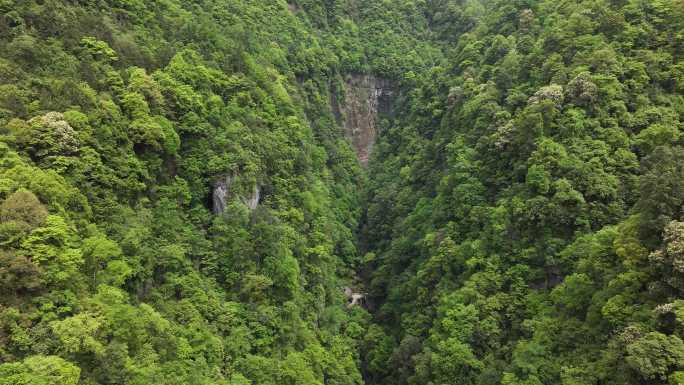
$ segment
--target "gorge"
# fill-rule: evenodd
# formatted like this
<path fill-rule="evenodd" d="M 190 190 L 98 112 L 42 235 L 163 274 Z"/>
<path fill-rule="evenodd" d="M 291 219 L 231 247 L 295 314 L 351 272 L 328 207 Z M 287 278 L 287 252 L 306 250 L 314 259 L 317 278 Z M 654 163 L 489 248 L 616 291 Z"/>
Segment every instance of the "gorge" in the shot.
<path fill-rule="evenodd" d="M 0 385 L 683 385 L 684 379 L 684 5 L 681 0 L 290 0 L 0 0 Z"/>

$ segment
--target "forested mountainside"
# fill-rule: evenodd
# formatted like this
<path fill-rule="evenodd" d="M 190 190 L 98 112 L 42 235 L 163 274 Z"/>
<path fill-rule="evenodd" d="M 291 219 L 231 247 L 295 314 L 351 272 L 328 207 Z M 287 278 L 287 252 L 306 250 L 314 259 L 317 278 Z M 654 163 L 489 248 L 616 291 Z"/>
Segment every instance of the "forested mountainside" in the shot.
<path fill-rule="evenodd" d="M 0 0 L 0 385 L 495 385 L 617 385 L 684 384 L 684 144 L 680 132 L 684 110 L 684 2 L 680 0 L 113 0 Z"/>
<path fill-rule="evenodd" d="M 684 384 L 684 221 L 684 155 L 681 132 L 684 109 L 684 2 L 663 0 L 551 1 L 487 1 L 441 2 L 429 25 L 440 41 L 444 60 L 416 76 L 395 118 L 383 127 L 370 164 L 367 209 L 362 236 L 370 252 L 365 267 L 374 301 L 381 304 L 367 333 L 365 367 L 372 384 Z"/>

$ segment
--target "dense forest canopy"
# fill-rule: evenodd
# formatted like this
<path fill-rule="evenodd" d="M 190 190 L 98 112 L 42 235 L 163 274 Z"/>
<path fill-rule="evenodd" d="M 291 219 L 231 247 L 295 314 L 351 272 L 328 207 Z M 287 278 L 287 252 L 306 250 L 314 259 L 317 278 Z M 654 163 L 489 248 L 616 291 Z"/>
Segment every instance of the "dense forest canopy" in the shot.
<path fill-rule="evenodd" d="M 0 385 L 619 385 L 684 384 L 684 41 L 684 0 L 175 0 L 0 0 Z M 351 135 L 366 127 L 376 128 L 369 160 L 357 158 Z"/>

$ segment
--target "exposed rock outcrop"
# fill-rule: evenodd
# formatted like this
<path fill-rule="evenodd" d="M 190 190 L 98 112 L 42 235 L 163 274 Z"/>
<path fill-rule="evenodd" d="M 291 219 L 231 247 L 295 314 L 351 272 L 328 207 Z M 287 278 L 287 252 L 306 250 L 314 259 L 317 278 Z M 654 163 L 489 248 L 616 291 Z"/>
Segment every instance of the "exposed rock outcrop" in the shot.
<path fill-rule="evenodd" d="M 261 189 L 259 185 L 255 184 L 252 192 L 250 196 L 245 197 L 241 197 L 242 202 L 251 210 L 255 210 L 257 207 L 259 203 L 261 191 Z"/>
<path fill-rule="evenodd" d="M 235 175 L 226 175 L 214 183 L 214 187 L 212 195 L 212 212 L 217 215 L 223 213 L 227 206 L 228 202 L 234 195 L 232 188 L 235 181 Z M 251 210 L 257 209 L 261 196 L 261 187 L 257 184 L 255 184 L 252 193 L 247 196 L 239 196 L 240 201 L 246 205 Z"/>
<path fill-rule="evenodd" d="M 345 296 L 347 297 L 347 307 L 349 308 L 355 306 L 360 306 L 365 307 L 366 305 L 365 301 L 366 297 L 366 293 L 360 293 L 354 292 L 352 288 L 346 286 L 344 289 Z"/>
<path fill-rule="evenodd" d="M 229 175 L 223 178 L 222 178 L 214 184 L 214 188 L 212 196 L 213 206 L 212 204 L 213 214 L 219 214 L 225 211 L 227 204 L 227 200 L 233 181 L 233 177 Z"/>
<path fill-rule="evenodd" d="M 342 93 L 343 99 L 338 101 L 334 91 L 331 97 L 331 104 L 337 121 L 344 129 L 345 134 L 351 141 L 361 164 L 366 166 L 378 133 L 377 123 L 379 114 L 389 114 L 391 110 L 391 103 L 394 92 L 390 81 L 373 75 L 349 75 L 345 80 L 344 89 Z"/>

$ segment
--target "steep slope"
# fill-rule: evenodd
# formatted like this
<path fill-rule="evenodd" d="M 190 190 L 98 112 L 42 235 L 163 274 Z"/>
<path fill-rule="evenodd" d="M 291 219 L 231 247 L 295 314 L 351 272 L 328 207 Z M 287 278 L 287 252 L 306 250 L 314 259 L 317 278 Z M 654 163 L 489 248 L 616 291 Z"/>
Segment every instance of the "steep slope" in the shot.
<path fill-rule="evenodd" d="M 0 385 L 199 384 L 203 385 L 428 384 L 684 384 L 684 272 L 681 249 L 684 238 L 684 152 L 681 133 L 684 110 L 684 7 L 679 0 L 585 0 L 570 2 L 543 0 L 398 0 L 376 1 L 346 0 L 107 0 L 0 0 Z M 349 287 L 367 294 L 362 307 L 346 303 Z"/>
<path fill-rule="evenodd" d="M 304 15 L 296 16 L 283 1 L 188 1 L 122 2 L 5 1 L 0 4 L 0 322 L 0 384 L 287 384 L 361 384 L 355 345 L 366 316 L 361 309 L 346 310 L 342 288 L 357 257 L 352 232 L 359 214 L 358 180 L 361 170 L 327 103 L 328 85 L 339 73 L 338 57 L 315 36 Z"/>
<path fill-rule="evenodd" d="M 364 360 L 368 384 L 681 384 L 684 377 L 683 276 L 680 266 L 684 207 L 681 128 L 684 116 L 681 69 L 684 58 L 683 7 L 680 1 L 585 1 L 565 2 L 543 1 L 442 1 L 442 12 L 433 14 L 432 27 L 448 58 L 428 71 L 418 73 L 408 98 L 396 108 L 397 115 L 381 133 L 369 166 L 368 205 L 363 225 L 371 294 L 380 306 L 364 340 Z"/>
<path fill-rule="evenodd" d="M 345 136 L 349 138 L 355 150 L 360 163 L 365 166 L 367 165 L 374 145 L 378 135 L 378 128 L 380 116 L 387 116 L 391 114 L 391 106 L 395 97 L 391 82 L 386 79 L 379 78 L 373 75 L 349 75 L 345 81 L 341 100 L 336 96 L 334 90 L 331 96 L 331 104 L 338 124 L 343 127 Z"/>
<path fill-rule="evenodd" d="M 7 0 L 0 4 L 0 384 L 362 384 L 360 342 L 371 317 L 361 306 L 347 307 L 343 286 L 349 285 L 361 260 L 354 236 L 362 210 L 360 186 L 365 175 L 357 157 L 365 164 L 381 122 L 376 113 L 387 105 L 381 83 L 400 84 L 409 70 L 426 70 L 440 53 L 427 42 L 427 20 L 420 5 L 404 2 L 203 0 L 111 1 Z"/>

